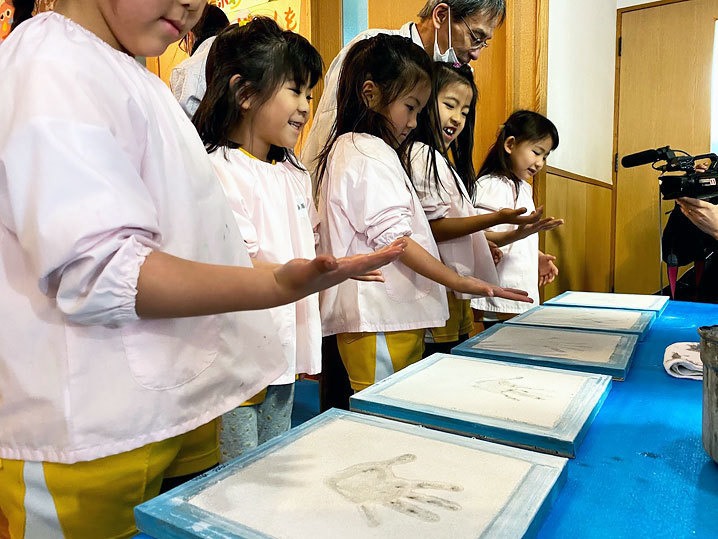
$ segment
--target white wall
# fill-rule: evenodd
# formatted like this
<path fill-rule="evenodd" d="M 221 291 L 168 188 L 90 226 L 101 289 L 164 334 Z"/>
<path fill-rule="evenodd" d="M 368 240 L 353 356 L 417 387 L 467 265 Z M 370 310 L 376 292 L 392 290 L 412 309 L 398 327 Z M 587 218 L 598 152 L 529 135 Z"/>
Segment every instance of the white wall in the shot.
<path fill-rule="evenodd" d="M 617 0 L 617 7 L 618 9 L 631 6 L 648 3 L 651 1 L 649 0 Z"/>
<path fill-rule="evenodd" d="M 560 137 L 560 147 L 549 157 L 548 165 L 608 183 L 612 182 L 615 57 L 615 48 L 617 0 L 552 0 L 549 4 L 548 75 L 547 108 L 548 116 L 557 126 Z M 630 3 L 624 0 L 620 4 Z"/>

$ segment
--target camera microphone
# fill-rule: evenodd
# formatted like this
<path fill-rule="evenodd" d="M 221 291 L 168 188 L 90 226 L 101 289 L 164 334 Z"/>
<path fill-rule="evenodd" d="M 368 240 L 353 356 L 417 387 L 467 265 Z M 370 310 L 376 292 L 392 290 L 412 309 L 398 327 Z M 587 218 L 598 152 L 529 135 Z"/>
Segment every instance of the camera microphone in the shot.
<path fill-rule="evenodd" d="M 647 164 L 657 162 L 661 157 L 656 149 L 651 149 L 627 155 L 622 158 L 621 163 L 624 168 L 630 168 Z"/>

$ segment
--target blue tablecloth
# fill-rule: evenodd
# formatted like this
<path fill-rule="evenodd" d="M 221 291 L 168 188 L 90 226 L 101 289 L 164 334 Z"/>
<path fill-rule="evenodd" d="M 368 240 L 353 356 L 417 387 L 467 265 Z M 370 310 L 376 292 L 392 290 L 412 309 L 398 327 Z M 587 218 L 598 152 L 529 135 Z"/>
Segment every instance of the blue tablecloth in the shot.
<path fill-rule="evenodd" d="M 676 379 L 667 375 L 662 365 L 664 350 L 671 342 L 700 341 L 696 331 L 698 326 L 718 324 L 718 306 L 671 301 L 663 314 L 657 319 L 644 341 L 640 343 L 626 381 L 616 382 L 578 451 L 576 458 L 569 461 L 567 481 L 538 534 L 539 538 L 558 537 L 574 538 L 597 537 L 657 537 L 676 538 L 695 537 L 718 538 L 718 465 L 711 461 L 702 447 L 702 382 Z"/>
<path fill-rule="evenodd" d="M 626 381 L 616 382 L 577 453 L 577 457 L 569 462 L 567 481 L 539 532 L 538 537 L 668 537 L 672 538 L 701 537 L 718 538 L 718 465 L 709 459 L 702 446 L 702 382 L 668 377 L 662 365 L 665 347 L 675 342 L 700 341 L 696 331 L 699 326 L 718 324 L 718 306 L 671 301 L 663 314 L 657 319 L 646 338 L 638 347 Z"/>

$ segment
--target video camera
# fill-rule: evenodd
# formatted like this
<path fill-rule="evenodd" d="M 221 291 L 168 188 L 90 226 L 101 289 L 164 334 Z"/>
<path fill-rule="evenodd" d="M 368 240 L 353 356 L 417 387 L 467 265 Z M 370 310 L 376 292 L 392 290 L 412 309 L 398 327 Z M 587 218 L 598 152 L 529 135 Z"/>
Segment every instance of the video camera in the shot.
<path fill-rule="evenodd" d="M 670 200 L 682 197 L 688 197 L 700 199 L 708 199 L 718 196 L 718 156 L 713 153 L 693 156 L 681 150 L 673 150 L 668 146 L 647 150 L 624 156 L 620 162 L 625 169 L 651 163 L 653 169 L 662 173 L 659 178 L 660 190 L 664 200 Z M 695 171 L 695 161 L 710 158 L 710 164 L 706 171 L 700 172 Z M 655 166 L 662 161 L 666 164 Z M 676 155 L 677 151 L 682 155 Z"/>

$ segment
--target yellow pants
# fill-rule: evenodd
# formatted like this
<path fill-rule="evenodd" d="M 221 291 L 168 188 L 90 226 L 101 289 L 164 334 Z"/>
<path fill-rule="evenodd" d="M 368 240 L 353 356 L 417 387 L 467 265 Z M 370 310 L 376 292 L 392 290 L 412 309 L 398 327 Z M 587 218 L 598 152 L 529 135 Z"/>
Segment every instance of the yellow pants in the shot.
<path fill-rule="evenodd" d="M 424 349 L 424 329 L 403 331 L 371 333 L 342 333 L 337 335 L 337 341 L 340 355 L 349 376 L 351 386 L 354 391 L 360 391 L 417 361 L 421 359 Z"/>
<path fill-rule="evenodd" d="M 447 296 L 450 316 L 444 327 L 429 329 L 434 343 L 448 343 L 458 341 L 461 335 L 468 335 L 473 331 L 474 325 L 474 320 L 470 300 L 461 300 L 456 297 L 453 292 L 448 291 Z"/>
<path fill-rule="evenodd" d="M 83 539 L 131 537 L 136 534 L 133 507 L 158 495 L 163 478 L 186 475 L 207 469 L 219 462 L 218 419 L 188 433 L 166 440 L 149 444 L 131 451 L 94 460 L 70 464 L 0 459 L 0 537 L 16 539 L 27 537 L 65 537 Z"/>
<path fill-rule="evenodd" d="M 488 329 L 484 323 L 484 315 L 485 311 L 473 309 L 474 321 L 474 329 L 471 335 L 472 336 L 476 335 Z M 491 312 L 490 314 L 496 318 L 498 322 L 492 321 L 494 323 L 503 322 L 517 316 L 517 313 L 505 313 Z"/>

